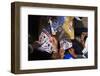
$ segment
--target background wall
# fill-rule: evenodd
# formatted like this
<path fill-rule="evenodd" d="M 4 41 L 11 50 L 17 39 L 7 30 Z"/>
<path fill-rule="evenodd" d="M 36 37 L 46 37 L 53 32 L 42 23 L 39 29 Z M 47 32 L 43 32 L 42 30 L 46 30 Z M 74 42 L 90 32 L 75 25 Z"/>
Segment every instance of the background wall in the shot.
<path fill-rule="evenodd" d="M 0 0 L 0 76 L 24 76 L 22 75 L 27 76 L 56 76 L 54 75 L 59 76 L 93 76 L 91 75 L 99 76 L 100 70 L 100 59 L 98 60 L 98 70 L 89 70 L 73 71 L 58 72 L 46 73 L 31 74 L 27 74 L 15 75 L 10 72 L 10 70 L 11 64 L 10 66 L 11 58 L 11 2 L 16 1 L 34 2 L 45 3 L 61 4 L 75 5 L 79 5 L 94 6 L 98 6 L 98 33 L 100 33 L 100 30 L 99 31 L 100 25 L 99 27 L 100 21 L 99 23 L 100 17 L 100 0 Z M 99 47 L 100 38 L 100 34 L 98 36 L 98 47 Z M 100 48 L 99 48 L 98 49 L 98 54 L 99 54 L 100 54 Z M 99 59 L 100 57 L 100 55 L 99 55 L 98 56 Z"/>

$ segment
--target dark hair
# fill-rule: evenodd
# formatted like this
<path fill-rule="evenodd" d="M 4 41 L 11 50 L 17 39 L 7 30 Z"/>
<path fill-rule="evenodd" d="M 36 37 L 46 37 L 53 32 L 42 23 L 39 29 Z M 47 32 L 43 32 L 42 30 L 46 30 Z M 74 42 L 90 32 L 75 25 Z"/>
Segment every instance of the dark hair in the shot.
<path fill-rule="evenodd" d="M 75 36 L 79 36 L 83 33 L 81 32 L 88 32 L 88 29 L 83 27 L 81 28 L 75 28 Z"/>

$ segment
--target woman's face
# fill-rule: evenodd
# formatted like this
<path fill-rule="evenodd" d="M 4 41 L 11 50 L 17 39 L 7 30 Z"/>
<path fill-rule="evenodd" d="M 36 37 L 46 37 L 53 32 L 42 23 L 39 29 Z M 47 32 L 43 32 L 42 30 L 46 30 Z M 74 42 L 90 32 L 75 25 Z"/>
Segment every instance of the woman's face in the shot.
<path fill-rule="evenodd" d="M 87 32 L 82 32 L 81 36 L 81 40 L 85 40 L 83 39 L 87 36 Z"/>

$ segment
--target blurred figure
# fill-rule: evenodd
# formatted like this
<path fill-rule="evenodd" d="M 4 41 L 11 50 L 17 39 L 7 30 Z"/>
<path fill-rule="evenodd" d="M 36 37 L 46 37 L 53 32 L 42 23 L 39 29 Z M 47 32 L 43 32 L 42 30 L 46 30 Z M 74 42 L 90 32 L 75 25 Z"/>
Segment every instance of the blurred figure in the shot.
<path fill-rule="evenodd" d="M 88 37 L 85 42 L 85 46 L 83 50 L 82 49 L 83 55 L 84 58 L 88 58 Z"/>

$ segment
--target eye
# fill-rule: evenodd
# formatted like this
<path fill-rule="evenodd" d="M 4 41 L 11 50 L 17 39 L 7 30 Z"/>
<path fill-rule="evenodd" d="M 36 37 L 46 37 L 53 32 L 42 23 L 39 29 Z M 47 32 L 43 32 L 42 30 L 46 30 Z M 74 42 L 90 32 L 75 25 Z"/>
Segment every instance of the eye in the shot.
<path fill-rule="evenodd" d="M 44 37 L 45 39 L 45 36 Z"/>
<path fill-rule="evenodd" d="M 47 45 L 50 46 L 50 44 Z"/>

